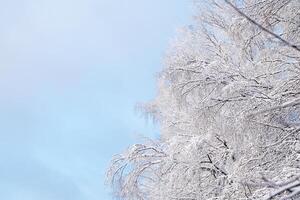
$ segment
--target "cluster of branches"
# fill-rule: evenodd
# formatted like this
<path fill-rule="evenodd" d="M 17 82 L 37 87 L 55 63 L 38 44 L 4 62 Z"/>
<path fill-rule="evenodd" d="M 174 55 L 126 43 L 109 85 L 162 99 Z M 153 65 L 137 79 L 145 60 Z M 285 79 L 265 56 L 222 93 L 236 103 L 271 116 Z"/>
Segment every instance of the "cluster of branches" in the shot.
<path fill-rule="evenodd" d="M 183 29 L 174 40 L 166 56 L 163 70 L 158 80 L 159 94 L 153 101 L 143 106 L 144 111 L 151 114 L 159 123 L 161 128 L 161 140 L 134 145 L 122 154 L 115 157 L 108 172 L 109 181 L 112 185 L 116 195 L 122 199 L 149 199 L 153 200 L 184 199 L 196 200 L 238 199 L 300 199 L 300 176 L 300 87 L 300 2 L 296 0 L 237 0 L 236 2 L 220 0 L 207 1 L 195 1 L 199 11 L 193 25 Z"/>

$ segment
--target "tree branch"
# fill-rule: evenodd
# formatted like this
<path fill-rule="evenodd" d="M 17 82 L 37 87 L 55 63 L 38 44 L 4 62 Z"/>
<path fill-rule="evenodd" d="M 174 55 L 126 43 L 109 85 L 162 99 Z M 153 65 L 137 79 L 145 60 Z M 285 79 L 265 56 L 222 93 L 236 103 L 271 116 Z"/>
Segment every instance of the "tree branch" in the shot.
<path fill-rule="evenodd" d="M 253 24 L 257 26 L 262 30 L 267 33 L 271 35 L 285 44 L 290 47 L 300 52 L 300 47 L 296 45 L 291 43 L 288 41 L 284 39 L 280 36 L 264 27 L 260 24 L 247 15 L 234 5 L 228 0 L 225 0 L 226 3 L 242 16 L 252 23 Z"/>

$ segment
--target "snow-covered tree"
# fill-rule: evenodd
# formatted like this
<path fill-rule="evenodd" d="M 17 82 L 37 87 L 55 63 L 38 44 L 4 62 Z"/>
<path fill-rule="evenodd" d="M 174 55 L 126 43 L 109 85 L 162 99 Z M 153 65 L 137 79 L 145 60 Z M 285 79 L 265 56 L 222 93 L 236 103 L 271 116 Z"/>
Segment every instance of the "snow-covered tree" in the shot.
<path fill-rule="evenodd" d="M 114 158 L 108 173 L 108 178 L 117 196 L 123 199 L 167 200 L 172 199 L 185 200 L 218 200 L 225 199 L 232 200 L 255 199 L 300 199 L 300 58 L 300 0 L 247 0 L 227 1 L 221 0 L 201 1 L 195 2 L 197 9 L 194 24 L 183 29 L 173 41 L 166 54 L 164 65 L 158 81 L 159 94 L 153 101 L 143 105 L 142 109 L 158 122 L 161 128 L 161 138 L 157 141 L 149 140 L 142 144 L 136 144 Z"/>

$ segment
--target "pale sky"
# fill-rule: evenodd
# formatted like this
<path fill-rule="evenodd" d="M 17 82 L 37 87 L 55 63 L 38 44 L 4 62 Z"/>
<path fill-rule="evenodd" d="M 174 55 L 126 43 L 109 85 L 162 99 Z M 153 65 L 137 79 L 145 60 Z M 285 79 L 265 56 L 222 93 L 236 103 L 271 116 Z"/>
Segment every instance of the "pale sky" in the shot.
<path fill-rule="evenodd" d="M 152 99 L 155 95 L 155 74 L 160 70 L 162 58 L 170 40 L 176 34 L 176 29 L 189 23 L 191 14 L 192 0 L 186 0 L 45 0 L 0 0 L 0 147 L 0 200 L 108 200 L 112 199 L 104 185 L 104 174 L 112 155 L 120 152 L 137 140 L 137 135 L 142 134 L 149 137 L 156 137 L 159 133 L 158 129 L 135 112 L 134 107 L 137 102 L 142 102 Z"/>

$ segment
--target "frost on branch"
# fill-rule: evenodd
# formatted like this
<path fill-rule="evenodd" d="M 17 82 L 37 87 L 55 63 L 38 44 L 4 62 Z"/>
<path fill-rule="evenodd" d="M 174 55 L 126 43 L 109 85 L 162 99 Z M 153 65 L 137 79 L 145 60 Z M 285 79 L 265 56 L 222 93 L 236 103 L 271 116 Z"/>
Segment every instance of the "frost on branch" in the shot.
<path fill-rule="evenodd" d="M 300 151 L 300 52 L 291 47 L 300 45 L 300 0 L 248 0 L 231 2 L 235 9 L 223 0 L 195 1 L 199 11 L 196 15 L 194 24 L 181 30 L 173 41 L 165 56 L 164 67 L 158 78 L 158 95 L 152 102 L 143 104 L 142 109 L 159 123 L 162 139 L 134 145 L 122 154 L 115 157 L 108 172 L 108 177 L 116 195 L 122 199 L 147 199 L 155 200 L 182 199 L 199 200 L 290 199 L 299 199 Z M 276 38 L 274 34 L 291 44 L 289 45 Z"/>

